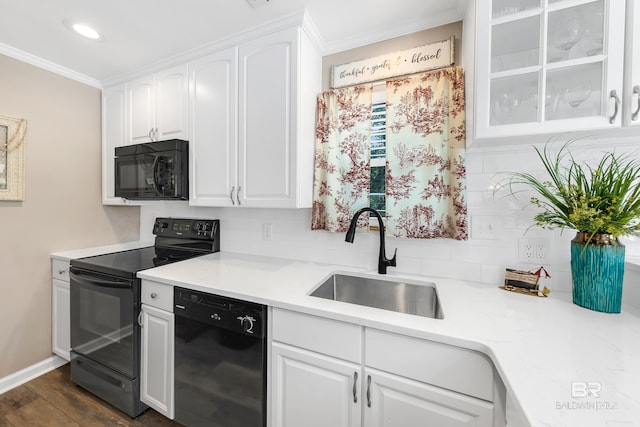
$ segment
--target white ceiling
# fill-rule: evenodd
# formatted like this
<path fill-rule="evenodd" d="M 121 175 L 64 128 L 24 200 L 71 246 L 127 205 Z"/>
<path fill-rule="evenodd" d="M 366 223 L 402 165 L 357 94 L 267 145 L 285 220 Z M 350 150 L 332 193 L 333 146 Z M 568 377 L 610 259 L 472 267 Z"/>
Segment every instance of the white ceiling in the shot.
<path fill-rule="evenodd" d="M 71 71 L 96 82 L 104 81 L 160 61 L 185 51 L 202 46 L 306 8 L 326 45 L 325 54 L 331 53 L 460 20 L 467 0 L 271 0 L 256 9 L 244 0 L 0 0 L 0 9 L 3 18 L 0 27 L 0 53 L 31 56 Z M 103 35 L 104 41 L 90 41 L 73 33 L 63 24 L 63 20 L 80 21 L 90 24 Z M 261 0 L 250 0 L 257 4 Z"/>

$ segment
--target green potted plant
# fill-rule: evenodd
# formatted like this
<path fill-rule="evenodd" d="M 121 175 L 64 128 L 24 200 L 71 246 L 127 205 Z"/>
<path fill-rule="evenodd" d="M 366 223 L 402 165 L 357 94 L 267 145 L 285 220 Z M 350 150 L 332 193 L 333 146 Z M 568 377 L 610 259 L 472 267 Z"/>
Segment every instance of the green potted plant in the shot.
<path fill-rule="evenodd" d="M 578 231 L 571 243 L 571 267 L 573 286 L 573 303 L 593 310 L 619 314 L 621 306 L 625 249 L 617 237 L 640 234 L 640 162 L 627 154 L 605 153 L 595 165 L 576 161 L 568 148 L 573 141 L 568 141 L 554 155 L 548 142 L 542 150 L 534 148 L 548 175 L 547 179 L 542 180 L 530 173 L 522 172 L 512 173 L 508 181 L 508 188 L 513 195 L 521 191 L 517 188 L 523 186 L 536 193 L 529 202 L 542 210 L 534 216 L 535 225 L 546 228 L 568 228 Z"/>

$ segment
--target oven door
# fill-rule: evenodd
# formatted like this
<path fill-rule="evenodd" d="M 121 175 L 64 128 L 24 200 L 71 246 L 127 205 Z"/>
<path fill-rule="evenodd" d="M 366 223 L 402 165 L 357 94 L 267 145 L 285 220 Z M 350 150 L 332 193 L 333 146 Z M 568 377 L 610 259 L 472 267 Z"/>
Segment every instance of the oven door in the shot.
<path fill-rule="evenodd" d="M 70 273 L 71 303 L 71 348 L 73 352 L 85 356 L 93 361 L 110 368 L 130 378 L 138 378 L 139 365 L 135 362 L 139 359 L 140 328 L 137 323 L 137 315 L 139 311 L 139 280 L 118 278 L 72 267 Z"/>

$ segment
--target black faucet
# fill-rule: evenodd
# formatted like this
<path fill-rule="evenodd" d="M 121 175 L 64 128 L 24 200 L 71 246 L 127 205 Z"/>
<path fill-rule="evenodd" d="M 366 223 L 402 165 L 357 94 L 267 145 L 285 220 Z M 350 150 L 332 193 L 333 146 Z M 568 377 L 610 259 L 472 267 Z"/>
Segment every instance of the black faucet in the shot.
<path fill-rule="evenodd" d="M 365 207 L 357 211 L 352 218 L 349 228 L 346 234 L 345 241 L 353 244 L 358 217 L 364 212 L 372 212 L 377 218 L 379 225 L 380 244 L 378 262 L 378 274 L 385 274 L 388 266 L 396 267 L 396 259 L 397 249 L 395 249 L 393 258 L 391 259 L 386 258 L 385 249 L 385 245 L 384 224 L 381 215 L 376 210 L 369 207 Z"/>

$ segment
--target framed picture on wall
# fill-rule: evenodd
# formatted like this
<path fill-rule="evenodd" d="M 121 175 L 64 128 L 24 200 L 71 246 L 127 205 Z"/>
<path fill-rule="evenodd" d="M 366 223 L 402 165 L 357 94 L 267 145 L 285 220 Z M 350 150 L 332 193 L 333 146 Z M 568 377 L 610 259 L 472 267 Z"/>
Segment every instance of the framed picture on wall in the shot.
<path fill-rule="evenodd" d="M 0 115 L 0 201 L 20 201 L 24 200 L 25 188 L 25 155 L 26 133 L 27 124 L 25 119 L 14 118 L 8 116 Z"/>

